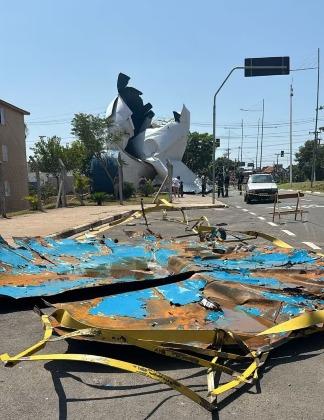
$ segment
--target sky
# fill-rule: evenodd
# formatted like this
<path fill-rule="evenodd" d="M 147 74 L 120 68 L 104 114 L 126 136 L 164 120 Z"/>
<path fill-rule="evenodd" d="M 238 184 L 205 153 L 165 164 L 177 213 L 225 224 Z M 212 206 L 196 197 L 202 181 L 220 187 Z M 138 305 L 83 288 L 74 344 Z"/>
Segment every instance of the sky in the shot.
<path fill-rule="evenodd" d="M 123 72 L 131 77 L 130 85 L 143 92 L 143 101 L 152 103 L 156 117 L 170 119 L 174 110 L 180 110 L 184 103 L 191 112 L 191 131 L 212 132 L 212 105 L 213 95 L 233 66 L 243 66 L 245 57 L 290 56 L 291 69 L 317 67 L 317 47 L 324 54 L 324 2 L 320 0 L 305 1 L 301 0 L 244 1 L 236 0 L 157 0 L 153 1 L 69 0 L 0 0 L 1 41 L 0 98 L 29 111 L 31 115 L 26 118 L 28 128 L 27 147 L 29 156 L 33 143 L 41 136 L 60 136 L 64 144 L 73 141 L 70 123 L 74 114 L 79 112 L 102 114 L 117 94 L 116 84 L 118 73 Z M 289 138 L 289 85 L 293 82 L 293 147 L 294 153 L 311 136 L 315 123 L 317 69 L 293 71 L 290 75 L 282 76 L 245 78 L 242 70 L 235 71 L 217 97 L 217 136 L 221 138 L 221 146 L 216 153 L 221 157 L 229 145 L 231 159 L 237 158 L 241 141 L 241 122 L 243 118 L 243 161 L 254 162 L 258 120 L 261 116 L 262 98 L 265 104 L 264 124 L 263 165 L 272 163 L 283 149 L 286 155 L 278 161 L 288 166 Z M 319 105 L 324 104 L 324 58 L 322 60 Z M 324 125 L 324 111 L 319 111 L 319 126 Z"/>

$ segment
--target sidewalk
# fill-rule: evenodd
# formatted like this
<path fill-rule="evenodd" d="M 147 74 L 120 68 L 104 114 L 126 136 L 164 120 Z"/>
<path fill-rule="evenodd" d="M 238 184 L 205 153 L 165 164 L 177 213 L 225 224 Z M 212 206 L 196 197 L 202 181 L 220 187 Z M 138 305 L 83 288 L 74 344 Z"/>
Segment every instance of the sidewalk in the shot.
<path fill-rule="evenodd" d="M 92 227 L 100 226 L 102 224 L 107 223 L 135 210 L 140 210 L 140 204 L 122 205 L 117 204 L 106 206 L 84 206 L 54 209 L 45 211 L 45 213 L 37 212 L 30 214 L 15 216 L 9 219 L 0 219 L 0 235 L 7 241 L 11 242 L 11 237 L 25 237 L 53 235 L 59 237 L 66 237 L 86 230 Z M 182 198 L 175 199 L 174 204 L 178 207 L 183 207 L 184 209 L 215 208 L 220 208 L 227 206 L 217 200 L 213 206 L 211 196 L 205 197 L 189 195 Z M 146 204 L 145 207 L 151 207 L 153 204 Z"/>
<path fill-rule="evenodd" d="M 299 191 L 305 194 L 312 195 L 314 195 L 324 197 L 324 192 L 316 191 L 304 190 L 288 189 L 283 189 L 279 188 L 279 191 L 292 192 L 297 192 Z"/>

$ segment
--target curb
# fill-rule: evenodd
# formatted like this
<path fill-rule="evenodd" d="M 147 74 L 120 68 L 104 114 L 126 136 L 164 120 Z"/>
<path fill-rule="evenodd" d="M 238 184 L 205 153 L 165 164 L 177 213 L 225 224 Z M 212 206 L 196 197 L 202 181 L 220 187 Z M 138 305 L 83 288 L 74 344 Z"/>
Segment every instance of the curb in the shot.
<path fill-rule="evenodd" d="M 307 191 L 302 190 L 280 189 L 281 191 L 285 191 L 289 192 L 289 191 L 293 192 L 297 192 L 299 191 L 305 194 L 309 195 L 313 195 L 319 197 L 324 197 L 324 192 L 315 191 L 311 191 L 307 190 Z"/>
<path fill-rule="evenodd" d="M 117 214 L 112 216 L 109 216 L 103 219 L 99 219 L 92 222 L 89 222 L 85 224 L 69 228 L 59 232 L 57 232 L 49 236 L 55 239 L 62 239 L 70 237 L 88 230 L 90 230 L 108 223 L 110 223 L 122 217 L 130 216 L 139 210 L 129 210 Z M 228 205 L 224 204 L 211 204 L 209 205 L 202 205 L 186 206 L 182 206 L 178 208 L 171 208 L 167 211 L 176 211 L 181 209 L 184 210 L 199 209 L 222 208 L 228 208 Z"/>

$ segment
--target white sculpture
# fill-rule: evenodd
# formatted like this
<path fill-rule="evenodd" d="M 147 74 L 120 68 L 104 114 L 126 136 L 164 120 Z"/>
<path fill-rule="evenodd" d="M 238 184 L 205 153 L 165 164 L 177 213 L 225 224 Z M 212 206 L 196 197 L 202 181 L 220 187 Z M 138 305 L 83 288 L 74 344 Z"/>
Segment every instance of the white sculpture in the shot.
<path fill-rule="evenodd" d="M 158 184 L 162 183 L 167 174 L 166 163 L 168 159 L 173 165 L 173 176 L 179 176 L 183 182 L 185 192 L 201 192 L 201 183 L 198 177 L 181 161 L 186 148 L 190 125 L 190 113 L 184 105 L 180 114 L 174 111 L 174 120 L 156 128 L 151 128 L 151 123 L 154 115 L 151 104 L 144 105 L 141 97 L 142 93 L 134 88 L 127 86 L 129 77 L 121 73 L 117 79 L 118 95 L 108 107 L 106 113 L 113 123 L 111 129 L 113 133 L 120 133 L 121 141 L 116 147 L 121 151 L 123 159 L 129 167 L 124 174 L 125 180 L 138 184 L 139 176 L 152 177 L 152 170 L 148 170 L 148 164 L 154 168 L 155 175 L 154 182 Z M 131 170 L 132 163 L 137 168 L 136 172 Z M 138 169 L 142 164 L 143 170 Z M 127 179 L 127 172 L 131 178 Z"/>

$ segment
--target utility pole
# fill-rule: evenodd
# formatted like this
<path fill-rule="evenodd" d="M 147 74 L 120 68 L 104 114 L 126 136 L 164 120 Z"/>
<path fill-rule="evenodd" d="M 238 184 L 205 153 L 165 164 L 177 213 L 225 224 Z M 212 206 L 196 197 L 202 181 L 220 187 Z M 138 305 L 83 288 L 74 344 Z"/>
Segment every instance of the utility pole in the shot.
<path fill-rule="evenodd" d="M 262 158 L 263 146 L 263 142 L 264 124 L 264 98 L 262 101 L 262 114 L 261 131 L 261 137 L 260 154 L 260 172 L 262 169 Z"/>
<path fill-rule="evenodd" d="M 256 153 L 255 168 L 257 171 L 258 165 L 258 151 L 259 135 L 260 123 L 260 119 L 259 117 L 258 122 L 257 136 L 256 149 Z"/>
<path fill-rule="evenodd" d="M 227 158 L 230 159 L 230 147 L 229 149 L 230 141 L 230 129 L 229 127 L 228 136 L 228 141 L 227 154 Z"/>
<path fill-rule="evenodd" d="M 239 145 L 238 150 L 238 157 L 237 162 L 238 160 L 238 166 L 241 166 L 239 165 L 240 159 L 240 151 L 241 147 Z"/>
<path fill-rule="evenodd" d="M 313 184 L 316 180 L 316 158 L 317 148 L 318 132 L 317 128 L 318 124 L 318 120 L 319 100 L 319 94 L 320 74 L 320 50 L 318 47 L 317 62 L 317 88 L 316 109 L 315 125 L 314 138 L 313 154 L 312 165 L 311 186 L 311 188 L 313 188 Z"/>
<path fill-rule="evenodd" d="M 280 153 L 276 153 L 275 156 L 276 154 L 276 163 L 277 161 L 276 166 L 276 172 L 278 172 L 278 167 L 279 163 L 278 165 L 278 159 L 280 155 Z"/>
<path fill-rule="evenodd" d="M 5 188 L 3 172 L 3 163 L 4 162 L 0 161 L 0 199 L 1 215 L 3 218 L 7 218 L 6 211 L 6 199 Z"/>
<path fill-rule="evenodd" d="M 292 83 L 290 86 L 290 186 L 292 186 L 292 106 L 293 90 Z"/>
<path fill-rule="evenodd" d="M 244 131 L 243 124 L 243 120 L 242 118 L 241 125 L 241 154 L 240 159 L 241 157 L 241 162 L 243 161 L 242 157 L 243 147 L 243 137 Z"/>

